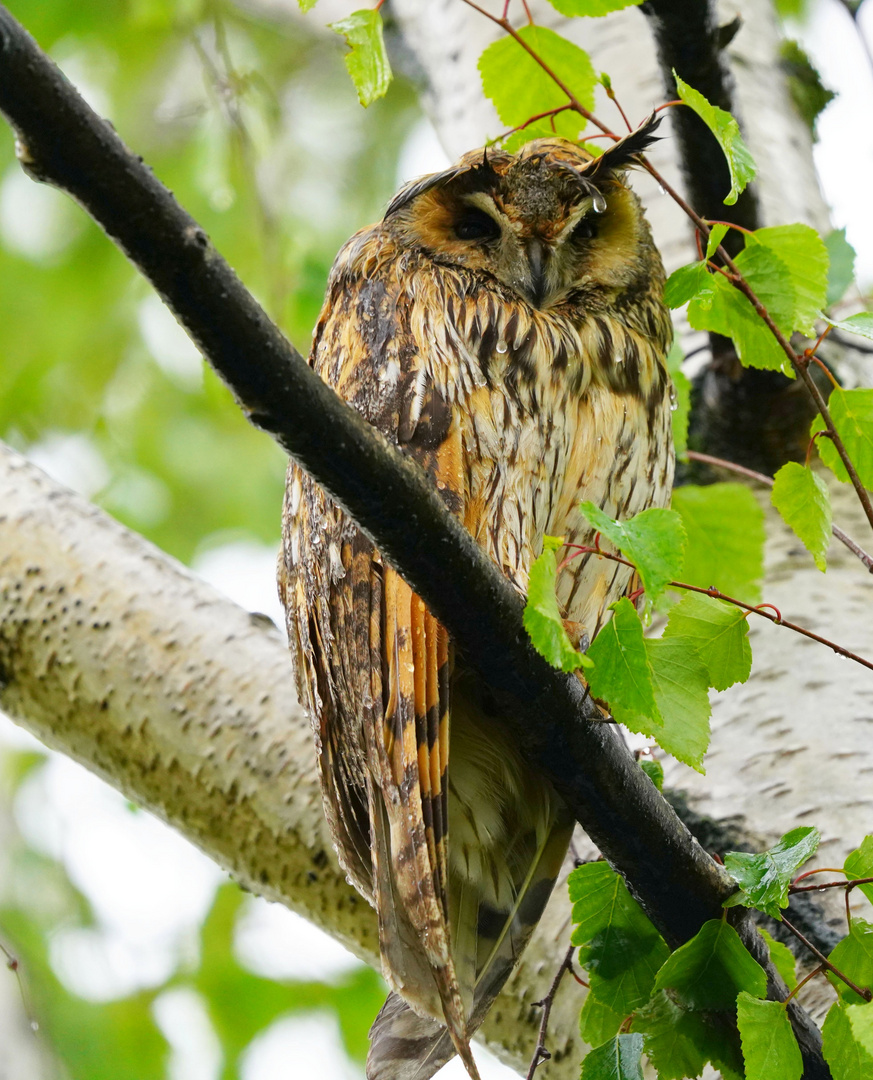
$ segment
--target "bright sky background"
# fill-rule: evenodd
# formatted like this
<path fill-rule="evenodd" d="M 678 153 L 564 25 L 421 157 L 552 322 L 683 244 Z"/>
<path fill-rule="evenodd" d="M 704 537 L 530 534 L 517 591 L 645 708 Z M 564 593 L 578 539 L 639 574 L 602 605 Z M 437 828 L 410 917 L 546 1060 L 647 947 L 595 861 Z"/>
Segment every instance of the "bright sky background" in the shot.
<path fill-rule="evenodd" d="M 72 992 L 101 1001 L 161 982 L 192 943 L 194 931 L 208 909 L 223 873 L 178 835 L 146 813 L 132 813 L 122 797 L 68 759 L 52 753 L 49 765 L 25 782 L 15 806 L 16 819 L 32 844 L 64 862 L 71 878 L 93 903 L 99 919 L 96 929 L 61 931 L 53 941 L 52 958 L 56 971 Z M 815 0 L 808 23 L 792 28 L 815 60 L 827 85 L 841 93 L 820 119 L 816 159 L 835 226 L 846 225 L 858 255 L 857 272 L 862 283 L 873 283 L 873 200 L 870 196 L 873 168 L 873 74 L 850 19 L 838 0 Z M 341 946 L 287 910 L 251 897 L 237 935 L 237 953 L 255 971 L 278 978 L 336 977 L 357 962 Z M 284 1079 L 293 1053 L 298 1075 L 318 1075 L 320 1080 L 353 1080 L 360 1076 L 339 1047 L 335 1021 L 329 1015 L 296 1015 L 277 1022 L 251 1045 L 242 1074 L 243 1080 Z M 36 259 L 52 255 L 76 227 L 77 213 L 63 196 L 27 181 L 17 169 L 0 182 L 0 230 L 6 243 Z M 195 561 L 194 570 L 245 608 L 266 613 L 282 626 L 274 582 L 275 549 L 239 542 L 205 551 Z M 174 1050 L 170 1080 L 214 1080 L 220 1071 L 219 1048 L 199 998 L 180 989 L 164 994 L 156 1004 L 156 1019 Z M 88 496 L 102 489 L 109 470 L 86 437 L 56 434 L 32 449 L 31 458 L 59 480 Z M 199 354 L 157 300 L 145 300 L 139 313 L 141 332 L 156 361 L 184 386 L 200 378 Z M 443 166 L 448 162 L 429 124 L 422 122 L 411 134 L 398 166 L 398 182 Z M 479 1050 L 483 1080 L 508 1080 L 516 1075 Z M 0 716 L 0 740 L 11 746 L 33 746 L 31 738 Z M 873 46 L 873 0 L 867 0 L 861 21 Z M 465 1074 L 456 1060 L 440 1076 L 440 1080 L 460 1080 Z"/>

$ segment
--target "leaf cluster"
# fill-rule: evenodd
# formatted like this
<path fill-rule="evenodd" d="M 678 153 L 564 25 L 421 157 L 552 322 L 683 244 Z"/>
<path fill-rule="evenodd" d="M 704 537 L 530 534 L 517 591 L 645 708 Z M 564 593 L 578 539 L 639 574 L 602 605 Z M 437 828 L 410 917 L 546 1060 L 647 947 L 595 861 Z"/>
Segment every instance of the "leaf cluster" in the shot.
<path fill-rule="evenodd" d="M 662 638 L 646 638 L 639 613 L 627 597 L 613 604 L 613 614 L 583 657 L 568 639 L 556 597 L 556 550 L 561 541 L 547 537 L 544 551 L 532 566 L 524 621 L 535 647 L 555 665 L 569 671 L 583 666 L 593 696 L 608 703 L 612 717 L 634 731 L 650 736 L 669 754 L 699 770 L 709 742 L 709 689 L 721 691 L 748 678 L 752 661 L 744 612 L 701 592 L 688 592 L 671 608 Z M 678 509 L 650 508 L 626 522 L 615 521 L 589 501 L 579 508 L 602 539 L 634 565 L 645 592 L 647 609 L 664 600 L 666 590 L 680 574 L 703 590 L 715 583 L 754 589 L 760 576 L 762 535 L 759 506 L 745 488 L 738 485 L 681 489 Z M 724 572 L 724 552 L 734 546 L 739 554 L 728 574 Z M 571 544 L 566 562 L 574 557 Z"/>
<path fill-rule="evenodd" d="M 787 1013 L 787 1001 L 766 1000 L 767 977 L 725 918 L 707 921 L 694 938 L 671 953 L 629 893 L 620 877 L 603 861 L 577 867 L 568 880 L 574 926 L 571 942 L 579 946 L 578 962 L 589 971 L 590 986 L 580 1017 L 581 1036 L 594 1048 L 585 1060 L 582 1076 L 641 1077 L 641 1058 L 645 1053 L 661 1080 L 697 1077 L 709 1061 L 729 1080 L 800 1080 L 804 1065 Z M 724 905 L 745 904 L 780 919 L 797 869 L 816 852 L 820 838 L 817 829 L 806 827 L 787 833 L 773 848 L 759 854 L 728 853 L 724 863 L 740 888 Z M 824 1029 L 824 1053 L 835 1077 L 857 1080 L 870 1075 L 873 1064 L 873 1006 L 833 976 L 840 998 L 830 1010 Z M 863 987 L 873 984 L 873 924 L 852 918 L 849 935 L 831 952 L 830 963 Z M 791 991 L 797 986 L 794 955 L 762 930 L 771 958 Z M 868 837 L 846 861 L 845 870 L 848 880 L 869 876 L 873 868 L 873 837 Z M 738 1047 L 726 1021 L 735 1020 L 740 1036 Z"/>

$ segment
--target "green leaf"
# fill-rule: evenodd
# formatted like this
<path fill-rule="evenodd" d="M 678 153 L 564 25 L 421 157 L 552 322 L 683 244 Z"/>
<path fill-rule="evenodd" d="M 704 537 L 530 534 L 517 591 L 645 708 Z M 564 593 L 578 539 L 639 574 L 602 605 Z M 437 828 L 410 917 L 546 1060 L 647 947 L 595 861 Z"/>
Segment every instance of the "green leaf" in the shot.
<path fill-rule="evenodd" d="M 660 762 L 645 758 L 639 760 L 640 766 L 659 791 L 663 789 L 664 775 L 664 769 Z"/>
<path fill-rule="evenodd" d="M 828 958 L 830 962 L 859 987 L 873 988 L 873 924 L 857 918 L 852 918 L 849 933 L 832 951 Z M 828 972 L 827 976 L 843 1002 L 849 1004 L 863 1004 L 863 999 L 839 979 Z"/>
<path fill-rule="evenodd" d="M 747 366 L 770 370 L 780 370 L 793 378 L 793 372 L 787 357 L 770 331 L 745 296 L 720 274 L 711 274 L 709 283 L 711 291 L 693 299 L 688 306 L 689 323 L 693 328 L 721 334 L 733 339 L 740 361 Z M 782 274 L 783 282 L 788 283 L 787 267 Z M 772 257 L 769 261 L 772 269 L 773 263 Z"/>
<path fill-rule="evenodd" d="M 673 637 L 668 639 L 646 639 L 645 646 L 652 672 L 655 701 L 663 724 L 653 733 L 659 745 L 678 760 L 701 772 L 703 758 L 709 745 L 711 708 L 708 695 L 709 677 L 707 668 L 697 651 L 695 642 L 692 638 Z"/>
<path fill-rule="evenodd" d="M 764 517 L 762 509 L 751 491 L 743 485 L 735 483 L 719 483 L 706 486 L 687 485 L 673 490 L 672 505 L 682 516 L 688 539 L 683 577 L 686 582 L 706 588 L 714 586 L 724 593 L 751 604 L 760 603 L 760 584 L 763 573 Z"/>
<path fill-rule="evenodd" d="M 656 989 L 673 989 L 677 1000 L 688 1008 L 702 1010 L 710 1009 L 733 1011 L 739 991 L 745 990 L 757 998 L 766 995 L 767 978 L 764 971 L 745 949 L 736 931 L 725 920 L 709 920 L 694 938 L 672 953 L 659 972 L 656 981 Z"/>
<path fill-rule="evenodd" d="M 631 905 L 635 904 L 620 876 L 603 859 L 578 866 L 569 874 L 567 883 L 569 898 L 572 905 L 572 920 L 576 928 L 571 939 L 573 944 L 587 944 L 590 939 L 610 925 L 618 911 L 630 918 Z"/>
<path fill-rule="evenodd" d="M 681 456 L 686 452 L 690 411 L 691 382 L 681 369 L 685 357 L 675 341 L 667 356 L 667 365 L 673 384 L 673 395 L 671 399 L 671 414 L 674 449 L 677 456 Z"/>
<path fill-rule="evenodd" d="M 631 1031 L 643 1033 L 644 1051 L 657 1071 L 659 1080 L 683 1080 L 687 1077 L 698 1077 L 709 1058 L 705 1048 L 707 1030 L 705 1023 L 700 1016 L 683 1009 L 672 1001 L 665 991 L 659 991 L 635 1015 L 631 1025 Z"/>
<path fill-rule="evenodd" d="M 873 835 L 866 835 L 860 846 L 847 857 L 844 864 L 844 869 L 848 880 L 856 880 L 862 878 L 873 877 Z M 873 884 L 866 884 L 858 887 L 871 903 L 873 903 Z"/>
<path fill-rule="evenodd" d="M 751 236 L 747 236 L 745 249 L 734 260 L 736 265 L 759 300 L 764 306 L 775 323 L 785 335 L 791 332 L 796 304 L 791 273 L 787 262 L 778 254 L 766 245 L 758 243 Z M 760 318 L 756 315 L 762 326 L 767 329 Z"/>
<path fill-rule="evenodd" d="M 653 735 L 661 726 L 661 720 L 655 701 L 653 682 L 640 620 L 636 611 L 626 597 L 612 605 L 613 617 L 596 636 L 588 651 L 588 657 L 595 663 L 589 674 L 589 683 L 593 696 L 607 700 L 616 720 L 643 734 Z"/>
<path fill-rule="evenodd" d="M 873 1002 L 860 1005 L 846 1005 L 846 1011 L 849 1017 L 853 1035 L 869 1056 L 873 1057 Z"/>
<path fill-rule="evenodd" d="M 392 78 L 392 73 L 384 43 L 382 17 L 377 9 L 361 9 L 341 20 L 330 24 L 330 29 L 343 36 L 352 50 L 345 56 L 345 62 L 362 106 L 366 107 L 386 93 Z"/>
<path fill-rule="evenodd" d="M 805 51 L 796 40 L 784 40 L 780 47 L 780 66 L 785 74 L 790 95 L 797 110 L 808 126 L 811 134 L 815 136 L 816 121 L 819 115 L 836 96 L 834 92 L 823 85 L 820 74 Z"/>
<path fill-rule="evenodd" d="M 582 502 L 580 508 L 590 523 L 634 564 L 640 576 L 648 601 L 655 601 L 664 591 L 668 583 L 680 573 L 683 564 L 686 539 L 681 519 L 675 511 L 662 508 L 649 508 L 625 522 L 616 522 L 591 502 Z"/>
<path fill-rule="evenodd" d="M 825 482 L 809 468 L 794 462 L 788 462 L 776 472 L 770 501 L 812 555 L 817 567 L 823 573 L 826 569 L 826 555 L 831 539 L 832 515 L 828 490 Z"/>
<path fill-rule="evenodd" d="M 721 1073 L 723 1080 L 742 1080 L 742 1062 L 738 1046 L 723 1025 L 710 1023 L 703 1014 L 686 1010 L 674 1002 L 663 989 L 652 996 L 649 1002 L 636 1012 L 630 1025 L 630 1031 L 643 1033 L 644 1051 L 657 1071 L 659 1080 L 683 1080 L 687 1077 L 698 1077 L 705 1064 L 710 1061 Z"/>
<path fill-rule="evenodd" d="M 554 667 L 567 672 L 571 672 L 581 667 L 591 667 L 591 661 L 573 647 L 563 623 L 555 592 L 557 571 L 555 544 L 561 545 L 560 539 L 545 537 L 545 551 L 534 561 L 530 571 L 528 593 L 523 615 L 524 625 L 537 651 Z"/>
<path fill-rule="evenodd" d="M 841 1080 L 868 1080 L 873 1074 L 873 1051 L 869 1051 L 856 1038 L 847 1008 L 839 1003 L 833 1003 L 822 1027 L 822 1043 L 824 1056 L 831 1069 L 832 1076 L 837 1077 Z"/>
<path fill-rule="evenodd" d="M 641 1061 L 643 1042 L 642 1036 L 637 1034 L 627 1034 L 616 1036 L 601 1046 L 590 1051 L 583 1061 L 579 1080 L 643 1080 Z"/>
<path fill-rule="evenodd" d="M 616 11 L 640 4 L 643 0 L 549 0 L 553 7 L 562 14 L 569 17 L 577 16 L 600 17 Z"/>
<path fill-rule="evenodd" d="M 873 341 L 873 312 L 867 311 L 863 311 L 844 320 L 837 321 L 829 319 L 825 319 L 831 326 Z"/>
<path fill-rule="evenodd" d="M 779 259 L 788 272 L 793 300 L 793 315 L 783 328 L 787 331 L 799 330 L 808 335 L 814 335 L 814 322 L 827 302 L 828 270 L 829 265 L 827 248 L 818 233 L 809 226 L 798 223 L 757 229 L 747 240 L 747 246 L 736 262 L 740 267 L 744 255 L 756 245 L 763 246 Z M 756 295 L 763 300 L 756 288 Z"/>
<path fill-rule="evenodd" d="M 318 0 L 298 0 L 299 7 L 302 12 L 305 13 L 311 10 L 316 4 Z"/>
<path fill-rule="evenodd" d="M 579 1028 L 582 1039 L 589 1045 L 593 1047 L 599 1046 L 617 1034 L 626 1016 L 625 1012 L 617 1012 L 609 1008 L 597 999 L 594 993 L 589 990 L 584 1002 L 580 1013 Z"/>
<path fill-rule="evenodd" d="M 664 291 L 664 301 L 667 306 L 674 309 L 682 306 L 694 298 L 706 294 L 712 294 L 710 282 L 712 276 L 708 270 L 705 261 L 698 261 L 678 268 L 670 274 L 665 284 Z"/>
<path fill-rule="evenodd" d="M 710 104 L 703 95 L 682 81 L 673 71 L 678 93 L 682 101 L 696 112 L 708 127 L 719 143 L 726 157 L 730 172 L 732 187 L 724 201 L 726 205 L 734 205 L 739 195 L 754 178 L 756 174 L 755 164 L 743 140 L 736 120 L 727 112 Z"/>
<path fill-rule="evenodd" d="M 484 92 L 493 102 L 501 121 L 508 126 L 519 126 L 533 116 L 568 104 L 566 95 L 522 47 L 511 36 L 504 36 L 484 49 L 478 63 Z M 519 31 L 519 35 L 564 83 L 584 107 L 592 108 L 597 77 L 587 53 L 553 31 L 540 26 L 524 26 Z M 554 130 L 549 123 L 549 133 L 575 139 L 585 125 L 585 119 L 571 110 L 554 117 Z M 532 135 L 523 133 L 525 140 Z"/>
<path fill-rule="evenodd" d="M 728 224 L 718 223 L 710 226 L 710 234 L 707 241 L 706 251 L 705 256 L 707 260 L 711 259 L 722 242 L 729 229 Z"/>
<path fill-rule="evenodd" d="M 854 248 L 848 242 L 846 238 L 846 228 L 832 230 L 824 240 L 829 258 L 829 265 L 826 304 L 829 307 L 841 300 L 854 279 L 854 265 L 856 254 Z"/>
<path fill-rule="evenodd" d="M 762 853 L 728 852 L 724 858 L 725 869 L 740 887 L 741 892 L 729 898 L 725 906 L 741 905 L 758 909 L 781 921 L 781 908 L 788 906 L 788 890 L 798 868 L 814 854 L 822 838 L 814 826 L 797 828 L 784 835 L 776 845 Z"/>
<path fill-rule="evenodd" d="M 766 930 L 759 926 L 758 931 L 768 945 L 771 959 L 777 970 L 786 984 L 789 990 L 793 990 L 797 986 L 796 965 L 796 959 L 789 947 L 773 938 Z"/>
<path fill-rule="evenodd" d="M 857 389 L 847 390 L 837 387 L 832 391 L 828 401 L 828 407 L 834 424 L 864 487 L 873 491 L 873 389 Z M 816 439 L 818 452 L 822 460 L 842 482 L 849 482 L 848 474 L 831 439 L 826 436 Z M 811 429 L 813 433 L 824 428 L 824 422 L 820 415 L 813 422 Z"/>
<path fill-rule="evenodd" d="M 784 18 L 789 17 L 804 18 L 807 12 L 809 5 L 809 0 L 775 0 L 774 6 L 777 13 Z"/>
<path fill-rule="evenodd" d="M 580 946 L 579 961 L 589 972 L 591 992 L 600 1004 L 623 1017 L 648 1000 L 658 970 L 669 954 L 666 944 L 629 893 L 623 879 L 604 862 L 585 864 L 571 873 L 568 883 L 573 908 L 572 919 L 576 925 L 571 938 L 572 943 Z"/>
<path fill-rule="evenodd" d="M 665 639 L 679 637 L 693 640 L 701 659 L 707 668 L 709 685 L 720 692 L 736 683 L 747 681 L 751 670 L 752 655 L 748 635 L 748 622 L 743 611 L 722 601 L 697 593 L 687 592 L 676 606 L 672 608 L 663 635 Z"/>
<path fill-rule="evenodd" d="M 737 1017 L 746 1069 L 746 1080 L 800 1080 L 803 1070 L 803 1059 L 792 1030 L 785 1006 L 781 1002 L 760 1000 L 744 991 L 737 996 Z"/>

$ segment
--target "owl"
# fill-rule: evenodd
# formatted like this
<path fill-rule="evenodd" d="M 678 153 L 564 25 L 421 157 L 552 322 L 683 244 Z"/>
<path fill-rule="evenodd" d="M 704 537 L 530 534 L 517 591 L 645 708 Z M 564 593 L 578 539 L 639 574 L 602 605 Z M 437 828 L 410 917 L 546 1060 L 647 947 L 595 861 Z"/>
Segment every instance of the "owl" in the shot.
<path fill-rule="evenodd" d="M 335 260 L 309 360 L 317 374 L 426 473 L 445 503 L 523 597 L 545 533 L 589 545 L 594 533 L 577 506 L 587 499 L 620 520 L 669 500 L 673 466 L 667 351 L 673 334 L 662 298 L 664 271 L 639 203 L 622 176 L 653 137 L 652 121 L 596 158 L 562 138 L 538 139 L 514 154 L 494 149 L 471 151 L 450 168 L 408 184 L 392 200 L 382 221 L 352 236 Z M 313 480 L 292 463 L 286 487 L 280 581 L 300 694 L 313 723 L 325 810 L 342 867 L 378 914 L 382 966 L 392 991 L 372 1027 L 366 1075 L 372 1080 L 427 1080 L 456 1052 L 477 1079 L 469 1040 L 511 972 L 543 911 L 566 853 L 573 822 L 557 793 L 521 757 L 488 690 L 427 607 L 370 541 Z M 592 639 L 609 616 L 609 606 L 630 589 L 629 568 L 587 555 L 570 563 L 558 581 L 558 601 L 579 639 Z"/>

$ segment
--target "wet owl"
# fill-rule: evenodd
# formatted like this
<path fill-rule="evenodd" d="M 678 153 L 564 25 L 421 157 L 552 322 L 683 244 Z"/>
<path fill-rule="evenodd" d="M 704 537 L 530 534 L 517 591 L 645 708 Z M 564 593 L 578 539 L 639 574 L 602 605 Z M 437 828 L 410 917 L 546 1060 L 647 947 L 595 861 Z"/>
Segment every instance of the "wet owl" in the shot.
<path fill-rule="evenodd" d="M 653 122 L 597 157 L 558 138 L 532 141 L 515 154 L 493 149 L 470 152 L 449 169 L 411 182 L 391 202 L 383 219 L 353 236 L 336 257 L 309 361 L 316 372 L 400 450 L 417 461 L 455 514 L 521 595 L 546 533 L 585 545 L 594 535 L 577 505 L 588 499 L 621 520 L 669 499 L 673 467 L 670 431 L 670 381 L 664 364 L 672 329 L 662 298 L 664 271 L 638 200 L 622 177 L 652 136 Z M 392 991 L 373 1025 L 366 1075 L 373 1080 L 427 1080 L 457 1051 L 472 1078 L 478 1076 L 468 1042 L 512 970 L 546 904 L 566 852 L 573 823 L 559 796 L 521 758 L 485 688 L 431 612 L 359 529 L 307 475 L 292 463 L 287 480 L 280 579 L 300 694 L 313 723 L 325 810 L 341 863 L 358 890 L 377 909 L 383 969 Z M 629 585 L 628 567 L 585 556 L 570 563 L 558 582 L 558 600 L 581 637 L 593 638 Z"/>

